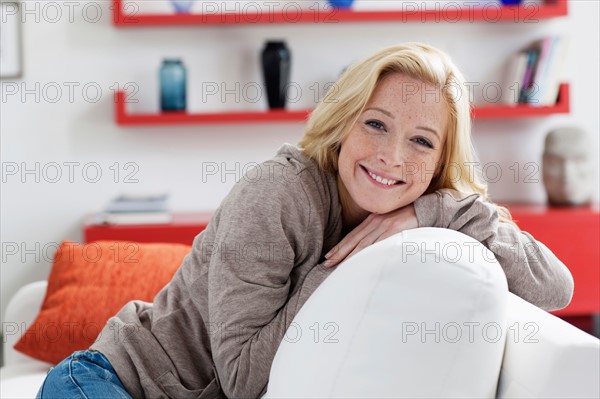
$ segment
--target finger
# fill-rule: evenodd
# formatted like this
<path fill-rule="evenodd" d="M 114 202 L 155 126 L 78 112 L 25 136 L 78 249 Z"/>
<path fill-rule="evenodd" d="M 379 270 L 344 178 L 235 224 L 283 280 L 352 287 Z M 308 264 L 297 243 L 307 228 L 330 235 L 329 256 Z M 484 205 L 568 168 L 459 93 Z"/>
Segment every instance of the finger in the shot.
<path fill-rule="evenodd" d="M 377 240 L 377 242 L 382 241 L 392 236 L 401 232 L 402 231 L 400 231 L 393 229 L 387 229 Z"/>
<path fill-rule="evenodd" d="M 363 249 L 369 246 L 373 243 L 377 241 L 377 239 L 386 229 L 380 226 L 380 227 L 373 231 L 365 235 L 354 247 L 349 250 L 347 256 L 345 253 L 343 257 L 337 253 L 333 255 L 331 259 L 324 263 L 324 267 L 332 267 L 336 265 L 349 258 Z"/>
<path fill-rule="evenodd" d="M 401 227 L 396 226 L 392 225 L 391 227 L 387 228 L 385 232 L 376 240 L 381 241 L 386 239 L 394 235 L 407 230 L 418 228 L 418 222 L 414 216 L 414 220 L 405 221 Z"/>
<path fill-rule="evenodd" d="M 332 260 L 335 259 L 339 260 L 344 259 L 369 232 L 371 231 L 372 227 L 370 222 L 363 221 L 362 223 L 349 233 L 336 245 L 325 255 L 325 258 Z"/>
<path fill-rule="evenodd" d="M 381 235 L 385 233 L 386 229 L 382 227 L 372 232 L 364 238 L 360 242 L 354 249 L 345 259 L 346 260 L 353 256 L 357 253 L 375 243 L 381 240 Z"/>
<path fill-rule="evenodd" d="M 337 250 L 329 252 L 326 256 L 327 260 L 323 265 L 326 267 L 332 267 L 338 264 L 345 259 L 348 255 L 360 241 L 354 243 L 354 240 L 348 240 L 345 242 L 341 242 L 334 248 Z"/>

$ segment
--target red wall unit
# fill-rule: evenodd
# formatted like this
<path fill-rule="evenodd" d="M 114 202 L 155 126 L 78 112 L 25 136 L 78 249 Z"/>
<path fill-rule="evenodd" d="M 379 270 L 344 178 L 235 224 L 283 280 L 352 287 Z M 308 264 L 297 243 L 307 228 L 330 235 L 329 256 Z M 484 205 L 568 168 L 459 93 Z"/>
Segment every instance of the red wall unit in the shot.
<path fill-rule="evenodd" d="M 539 241 L 545 244 L 568 267 L 572 274 L 575 282 L 575 289 L 573 298 L 570 305 L 564 309 L 553 313 L 559 316 L 573 316 L 600 313 L 600 214 L 597 207 L 568 208 L 557 208 L 542 206 L 507 205 L 514 219 L 522 230 L 530 233 Z"/>

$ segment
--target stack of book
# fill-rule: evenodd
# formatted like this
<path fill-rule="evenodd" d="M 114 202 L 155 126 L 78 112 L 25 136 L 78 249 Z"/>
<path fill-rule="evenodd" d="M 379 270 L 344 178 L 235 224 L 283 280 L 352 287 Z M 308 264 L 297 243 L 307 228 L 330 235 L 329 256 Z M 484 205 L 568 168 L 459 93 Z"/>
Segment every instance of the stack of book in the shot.
<path fill-rule="evenodd" d="M 167 207 L 168 194 L 158 194 L 154 195 L 122 195 L 112 200 L 104 210 L 96 216 L 96 224 L 127 225 L 150 224 L 166 224 L 171 222 L 172 216 Z"/>
<path fill-rule="evenodd" d="M 568 45 L 568 38 L 561 36 L 549 36 L 535 42 L 529 47 L 517 53 L 510 59 L 503 88 L 502 89 L 504 103 L 513 105 L 526 104 L 533 106 L 550 106 L 556 104 Z"/>

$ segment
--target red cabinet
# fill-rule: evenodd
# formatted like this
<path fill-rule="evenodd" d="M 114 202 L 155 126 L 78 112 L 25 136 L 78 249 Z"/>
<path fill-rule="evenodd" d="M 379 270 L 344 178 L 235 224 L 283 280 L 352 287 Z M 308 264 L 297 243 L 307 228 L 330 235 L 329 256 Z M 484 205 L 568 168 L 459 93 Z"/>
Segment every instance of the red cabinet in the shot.
<path fill-rule="evenodd" d="M 210 220 L 211 213 L 174 213 L 172 222 L 167 224 L 131 225 L 99 225 L 91 223 L 94 217 L 90 216 L 87 220 L 84 226 L 84 243 L 101 240 L 119 240 L 141 242 L 184 243 L 182 244 L 191 245 L 195 236 L 205 229 Z"/>
<path fill-rule="evenodd" d="M 574 278 L 575 288 L 573 299 L 568 307 L 553 313 L 559 316 L 581 316 L 600 313 L 600 215 L 598 207 L 566 208 L 557 208 L 542 206 L 507 205 L 514 219 L 522 230 L 529 232 L 539 241 L 545 244 L 570 270 Z"/>

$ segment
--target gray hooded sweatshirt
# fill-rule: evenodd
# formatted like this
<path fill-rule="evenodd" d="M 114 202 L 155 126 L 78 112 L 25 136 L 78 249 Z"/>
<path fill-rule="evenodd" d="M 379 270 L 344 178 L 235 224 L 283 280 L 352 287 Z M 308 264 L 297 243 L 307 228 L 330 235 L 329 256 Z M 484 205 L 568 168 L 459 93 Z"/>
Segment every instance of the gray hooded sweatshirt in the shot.
<path fill-rule="evenodd" d="M 325 254 L 342 239 L 342 212 L 334 174 L 324 172 L 297 147 L 285 143 L 273 158 L 258 165 L 237 182 L 216 211 L 206 229 L 194 239 L 193 247 L 169 284 L 159 292 L 152 303 L 133 301 L 127 304 L 108 322 L 91 348 L 102 352 L 110 361 L 127 390 L 134 398 L 258 398 L 266 392 L 270 368 L 278 347 L 294 317 L 311 294 L 335 268 L 327 269 L 322 266 Z M 444 189 L 421 197 L 414 202 L 419 227 L 440 227 L 459 231 L 481 242 L 494 253 L 507 276 L 509 291 L 546 310 L 562 308 L 570 302 L 573 290 L 573 280 L 567 268 L 548 248 L 511 224 L 500 222 L 496 208 L 476 194 L 465 195 L 453 190 Z"/>

